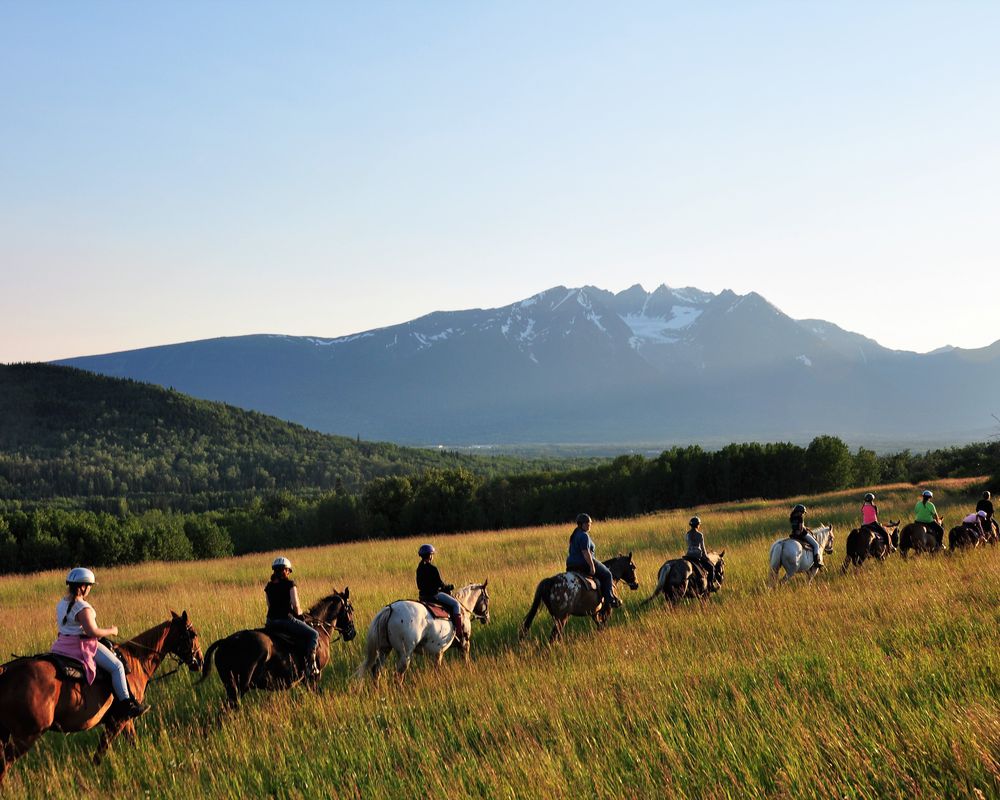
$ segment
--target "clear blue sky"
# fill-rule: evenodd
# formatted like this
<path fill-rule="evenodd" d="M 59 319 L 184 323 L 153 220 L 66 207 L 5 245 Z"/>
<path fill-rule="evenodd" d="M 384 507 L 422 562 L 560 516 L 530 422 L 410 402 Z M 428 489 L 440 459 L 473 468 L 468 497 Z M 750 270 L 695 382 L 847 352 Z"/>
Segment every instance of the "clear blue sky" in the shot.
<path fill-rule="evenodd" d="M 1000 339 L 1000 46 L 1000 2 L 460 3 L 6 2 L 0 12 L 0 361 L 49 359 L 224 335 L 263 332 L 334 336 L 399 322 L 434 310 L 503 305 L 557 284 L 623 289 L 633 283 L 758 291 L 792 316 L 824 318 L 898 348 L 928 350 L 948 343 L 973 348 Z"/>

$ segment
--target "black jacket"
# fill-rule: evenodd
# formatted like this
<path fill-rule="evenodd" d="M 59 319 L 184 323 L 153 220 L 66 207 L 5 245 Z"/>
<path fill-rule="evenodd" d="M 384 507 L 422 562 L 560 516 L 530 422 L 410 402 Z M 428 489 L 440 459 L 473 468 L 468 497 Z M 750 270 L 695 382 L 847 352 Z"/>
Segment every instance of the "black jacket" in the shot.
<path fill-rule="evenodd" d="M 421 562 L 418 566 L 416 572 L 416 578 L 419 597 L 422 601 L 433 601 L 439 592 L 449 592 L 453 589 L 452 585 L 444 584 L 436 566 L 429 562 Z"/>

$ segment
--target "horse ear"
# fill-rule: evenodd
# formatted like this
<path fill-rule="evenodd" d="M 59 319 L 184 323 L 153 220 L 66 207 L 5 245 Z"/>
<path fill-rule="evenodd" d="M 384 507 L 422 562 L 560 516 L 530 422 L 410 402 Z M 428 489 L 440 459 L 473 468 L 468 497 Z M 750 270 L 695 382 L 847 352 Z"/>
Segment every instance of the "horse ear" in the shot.
<path fill-rule="evenodd" d="M 177 619 L 178 615 L 172 610 L 170 611 L 172 619 Z"/>
<path fill-rule="evenodd" d="M 187 623 L 188 619 L 188 615 L 186 610 L 183 610 L 181 616 L 181 620 L 186 623 Z"/>
<path fill-rule="evenodd" d="M 724 549 L 719 553 L 719 557 L 721 558 L 725 556 L 725 549 Z"/>
<path fill-rule="evenodd" d="M 344 599 L 348 599 L 350 594 L 349 587 L 345 586 L 345 588 L 342 594 L 342 595 Z"/>
<path fill-rule="evenodd" d="M 485 589 L 488 583 L 488 578 L 484 580 L 483 584 L 482 585 Z"/>
<path fill-rule="evenodd" d="M 633 552 L 634 551 L 629 551 L 628 556 L 629 560 L 632 560 Z"/>

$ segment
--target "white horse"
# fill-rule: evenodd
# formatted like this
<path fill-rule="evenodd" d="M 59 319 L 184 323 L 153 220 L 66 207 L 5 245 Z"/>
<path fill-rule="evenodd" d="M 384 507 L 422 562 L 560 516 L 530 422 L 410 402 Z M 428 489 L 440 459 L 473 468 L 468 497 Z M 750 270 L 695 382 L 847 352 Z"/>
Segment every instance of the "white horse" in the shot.
<path fill-rule="evenodd" d="M 366 645 L 366 656 L 356 673 L 356 678 L 364 678 L 367 673 L 377 679 L 383 663 L 390 651 L 395 651 L 397 658 L 397 679 L 401 684 L 414 652 L 421 652 L 435 658 L 437 666 L 441 664 L 444 652 L 456 641 L 456 630 L 450 619 L 436 618 L 422 602 L 401 600 L 389 604 L 379 611 L 370 624 Z M 487 590 L 487 580 L 480 584 L 470 584 L 452 593 L 461 606 L 461 616 L 466 635 L 462 647 L 465 659 L 469 660 L 469 641 L 471 634 L 471 619 L 475 618 L 485 625 L 489 622 L 489 596 Z"/>
<path fill-rule="evenodd" d="M 805 571 L 810 582 L 818 571 L 813 553 L 805 548 L 799 541 L 791 538 L 785 538 L 775 541 L 770 550 L 770 582 L 772 586 L 778 582 L 779 568 L 784 567 L 785 573 L 782 582 L 786 582 L 797 573 Z M 817 541 L 824 554 L 829 554 L 833 553 L 834 534 L 832 526 L 826 525 L 812 530 L 812 535 Z"/>

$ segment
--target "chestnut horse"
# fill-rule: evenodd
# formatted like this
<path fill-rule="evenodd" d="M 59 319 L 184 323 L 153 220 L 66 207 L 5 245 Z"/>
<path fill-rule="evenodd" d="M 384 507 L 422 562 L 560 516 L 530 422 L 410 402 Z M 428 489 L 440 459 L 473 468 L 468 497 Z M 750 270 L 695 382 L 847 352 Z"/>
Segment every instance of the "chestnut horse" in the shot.
<path fill-rule="evenodd" d="M 202 683 L 210 674 L 214 654 L 216 667 L 226 691 L 228 708 L 236 708 L 241 697 L 252 688 L 273 690 L 288 689 L 305 679 L 304 672 L 289 652 L 290 646 L 285 639 L 264 630 L 241 630 L 215 642 L 206 650 L 202 677 L 197 683 Z M 318 601 L 305 615 L 305 621 L 319 632 L 316 654 L 317 666 L 321 672 L 330 663 L 331 631 L 336 630 L 345 641 L 351 641 L 356 635 L 353 612 L 348 587 L 342 593 L 335 591 Z M 318 683 L 318 678 L 309 682 L 314 688 Z"/>
<path fill-rule="evenodd" d="M 105 727 L 93 760 L 97 765 L 120 732 L 134 738 L 136 731 L 131 720 L 114 717 L 107 713 L 114 700 L 107 676 L 100 676 L 93 684 L 60 677 L 54 664 L 40 656 L 18 658 L 0 667 L 0 783 L 11 765 L 29 750 L 42 734 L 50 730 L 67 733 L 87 730 L 99 724 Z M 167 656 L 174 656 L 193 671 L 201 669 L 202 657 L 197 634 L 184 611 L 179 617 L 172 611 L 170 619 L 119 645 L 126 667 L 131 671 L 126 677 L 132 694 L 141 703 L 153 674 Z"/>

